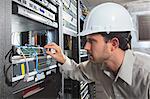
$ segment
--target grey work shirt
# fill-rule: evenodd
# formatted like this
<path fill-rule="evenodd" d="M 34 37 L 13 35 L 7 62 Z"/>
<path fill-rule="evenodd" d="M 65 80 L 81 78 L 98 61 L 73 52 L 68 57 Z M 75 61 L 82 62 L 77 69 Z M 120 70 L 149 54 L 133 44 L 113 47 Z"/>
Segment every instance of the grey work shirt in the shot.
<path fill-rule="evenodd" d="M 70 60 L 67 56 L 66 58 L 66 62 L 62 65 L 60 66 L 61 70 L 63 70 L 66 76 L 67 75 L 73 79 L 80 80 L 78 81 L 93 82 L 93 80 L 96 84 L 96 98 L 99 99 L 150 99 L 150 55 L 139 52 L 134 52 L 130 50 L 128 50 L 125 52 L 125 56 L 122 64 L 116 76 L 113 76 L 111 72 L 110 72 L 106 70 L 104 65 L 100 64 L 93 63 L 89 61 L 86 61 L 80 64 L 76 64 L 73 60 Z"/>

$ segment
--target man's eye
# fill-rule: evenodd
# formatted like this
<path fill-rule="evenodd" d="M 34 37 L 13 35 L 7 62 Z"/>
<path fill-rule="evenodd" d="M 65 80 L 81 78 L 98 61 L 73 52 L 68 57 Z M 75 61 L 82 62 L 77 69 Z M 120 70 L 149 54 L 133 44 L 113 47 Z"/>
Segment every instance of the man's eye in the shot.
<path fill-rule="evenodd" d="M 92 43 L 92 40 L 88 40 L 85 42 Z"/>
<path fill-rule="evenodd" d="M 94 41 L 91 40 L 87 42 L 91 43 L 89 44 L 94 44 Z"/>

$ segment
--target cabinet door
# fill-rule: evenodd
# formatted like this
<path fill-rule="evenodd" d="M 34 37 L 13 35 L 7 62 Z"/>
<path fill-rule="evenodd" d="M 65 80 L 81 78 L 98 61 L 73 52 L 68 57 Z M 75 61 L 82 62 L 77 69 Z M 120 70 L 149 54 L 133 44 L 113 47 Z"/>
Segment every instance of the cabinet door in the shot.
<path fill-rule="evenodd" d="M 12 91 L 10 90 L 13 88 L 8 87 L 5 83 L 5 78 L 3 69 L 4 67 L 4 63 L 6 68 L 8 67 L 7 64 L 9 64 L 8 60 L 5 61 L 5 56 L 9 51 L 11 48 L 10 36 L 11 34 L 11 23 L 10 25 L 11 21 L 11 0 L 0 0 L 0 9 L 1 7 L 0 12 L 0 46 L 1 44 L 0 49 L 0 73 L 1 71 L 0 76 L 0 95 L 1 99 L 13 99 L 12 95 Z M 8 71 L 10 75 L 7 76 L 11 77 L 11 71 Z"/>

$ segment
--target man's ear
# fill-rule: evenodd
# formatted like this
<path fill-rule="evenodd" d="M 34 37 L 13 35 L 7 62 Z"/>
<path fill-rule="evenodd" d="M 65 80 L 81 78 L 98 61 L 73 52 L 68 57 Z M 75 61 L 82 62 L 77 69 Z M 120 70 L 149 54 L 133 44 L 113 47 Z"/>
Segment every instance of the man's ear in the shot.
<path fill-rule="evenodd" d="M 115 37 L 110 40 L 112 47 L 111 51 L 112 50 L 113 50 L 119 47 L 119 39 Z"/>

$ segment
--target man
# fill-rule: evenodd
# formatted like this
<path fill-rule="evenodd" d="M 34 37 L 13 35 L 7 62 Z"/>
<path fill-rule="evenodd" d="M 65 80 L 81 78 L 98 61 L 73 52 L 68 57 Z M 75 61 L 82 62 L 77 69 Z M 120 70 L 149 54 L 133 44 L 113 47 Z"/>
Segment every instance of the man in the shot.
<path fill-rule="evenodd" d="M 55 49 L 56 53 L 52 53 L 48 49 L 47 54 L 51 55 L 54 59 L 63 64 L 59 67 L 65 72 L 65 74 L 74 79 L 81 81 L 92 82 L 93 80 L 96 84 L 96 93 L 97 91 L 96 98 L 99 99 L 150 99 L 150 64 L 149 59 L 150 61 L 150 56 L 148 55 L 130 50 L 130 43 L 131 37 L 130 33 L 134 30 L 132 21 L 131 17 L 126 9 L 120 5 L 113 3 L 105 3 L 99 5 L 92 10 L 88 16 L 85 22 L 83 31 L 79 35 L 87 35 L 87 41 L 84 48 L 88 51 L 89 56 L 89 60 L 83 63 L 77 64 L 62 53 L 62 51 L 60 47 L 54 43 L 48 44 L 44 48 L 49 49 Z"/>

